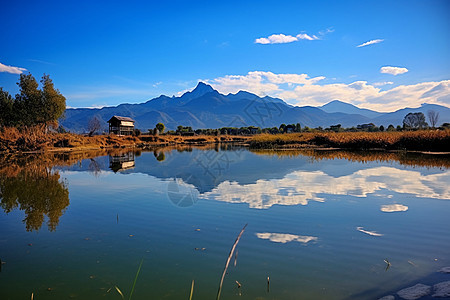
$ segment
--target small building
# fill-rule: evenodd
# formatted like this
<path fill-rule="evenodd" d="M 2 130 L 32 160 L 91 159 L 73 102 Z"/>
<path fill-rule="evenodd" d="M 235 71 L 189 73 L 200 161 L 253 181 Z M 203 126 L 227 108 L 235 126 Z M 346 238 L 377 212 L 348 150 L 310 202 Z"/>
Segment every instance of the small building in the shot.
<path fill-rule="evenodd" d="M 128 117 L 114 116 L 108 121 L 109 125 L 109 133 L 113 133 L 119 135 L 132 135 L 132 134 L 134 130 L 134 120 Z"/>
<path fill-rule="evenodd" d="M 357 129 L 360 130 L 369 130 L 375 128 L 375 124 L 371 123 L 366 124 L 358 125 L 357 124 Z"/>
<path fill-rule="evenodd" d="M 110 169 L 114 171 L 115 173 L 121 171 L 134 168 L 135 166 L 135 156 L 134 152 L 126 152 L 128 153 L 124 153 L 115 155 L 111 155 L 109 156 L 110 164 Z"/>

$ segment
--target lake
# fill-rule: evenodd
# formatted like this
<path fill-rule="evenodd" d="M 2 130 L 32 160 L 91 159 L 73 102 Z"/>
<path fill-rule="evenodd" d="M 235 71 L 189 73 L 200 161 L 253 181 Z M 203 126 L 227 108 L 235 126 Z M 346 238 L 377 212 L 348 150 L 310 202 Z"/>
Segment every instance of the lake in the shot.
<path fill-rule="evenodd" d="M 188 299 L 194 279 L 193 299 L 215 299 L 229 253 L 239 233 L 247 225 L 231 258 L 224 281 L 220 299 L 376 299 L 420 282 L 429 284 L 449 279 L 436 271 L 450 265 L 450 156 L 405 153 L 305 151 L 253 151 L 237 146 L 213 146 L 201 148 L 160 149 L 152 152 L 120 152 L 77 155 L 55 154 L 50 157 L 4 157 L 0 162 L 0 260 L 0 299 L 46 299 L 119 299 L 123 298 L 142 299 Z"/>

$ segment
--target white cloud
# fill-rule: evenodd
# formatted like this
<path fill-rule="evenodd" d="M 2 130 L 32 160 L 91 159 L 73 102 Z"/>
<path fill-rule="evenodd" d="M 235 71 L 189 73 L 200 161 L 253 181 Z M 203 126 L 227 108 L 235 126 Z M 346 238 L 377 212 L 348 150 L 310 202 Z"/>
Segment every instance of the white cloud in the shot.
<path fill-rule="evenodd" d="M 271 35 L 268 37 L 257 38 L 254 43 L 261 44 L 276 44 L 289 43 L 301 40 L 310 40 L 310 41 L 319 39 L 320 38 L 315 35 L 311 36 L 305 33 L 301 33 L 295 36 L 294 36 L 282 34 L 275 34 Z"/>
<path fill-rule="evenodd" d="M 290 43 L 296 41 L 298 41 L 297 37 L 295 37 L 290 35 L 278 34 L 274 34 L 266 38 L 259 38 L 255 40 L 255 43 L 264 44 L 273 44 Z"/>
<path fill-rule="evenodd" d="M 450 95 L 450 79 L 437 82 L 424 82 L 415 84 L 395 86 L 389 89 L 379 87 L 394 83 L 388 82 L 370 84 L 366 81 L 355 81 L 351 83 L 322 83 L 327 79 L 323 76 L 311 77 L 306 74 L 277 74 L 272 72 L 254 71 L 243 75 L 228 75 L 214 79 L 204 81 L 212 85 L 215 89 L 224 94 L 233 93 L 243 90 L 262 96 L 267 95 L 280 98 L 294 105 L 300 106 L 305 105 L 319 106 L 336 99 L 357 105 L 362 108 L 366 108 L 384 112 L 394 111 L 406 107 L 419 107 L 423 102 L 447 106 Z"/>
<path fill-rule="evenodd" d="M 27 70 L 27 69 L 19 67 L 9 66 L 5 65 L 1 63 L 0 64 L 0 72 L 5 72 L 13 74 L 20 74 Z"/>
<path fill-rule="evenodd" d="M 404 73 L 408 72 L 408 69 L 404 67 L 398 67 L 388 66 L 384 66 L 386 67 L 381 67 L 380 72 L 381 73 L 389 74 L 394 75 L 404 74 Z"/>
<path fill-rule="evenodd" d="M 395 83 L 393 82 L 390 81 L 386 82 L 379 82 L 373 83 L 373 86 L 378 86 L 391 85 Z"/>
<path fill-rule="evenodd" d="M 284 91 L 278 86 L 284 84 L 299 85 L 297 84 L 306 85 L 312 84 L 324 79 L 326 78 L 322 76 L 311 78 L 306 74 L 277 74 L 270 72 L 258 71 L 248 72 L 248 75 L 229 75 L 211 80 L 204 80 L 222 93 L 226 94 L 231 93 L 235 93 L 241 90 L 252 92 L 262 96 L 268 94 L 278 93 Z"/>
<path fill-rule="evenodd" d="M 364 47 L 366 46 L 375 44 L 380 43 L 384 41 L 384 39 L 374 39 L 376 40 L 371 40 L 362 44 L 361 44 L 356 47 Z"/>
<path fill-rule="evenodd" d="M 293 241 L 302 243 L 306 244 L 311 241 L 317 241 L 318 239 L 317 237 L 311 236 L 304 236 L 291 234 L 275 233 L 270 233 L 266 232 L 264 233 L 256 233 L 256 236 L 261 239 L 267 239 L 271 241 L 271 242 L 282 243 L 292 242 Z"/>
<path fill-rule="evenodd" d="M 318 40 L 319 38 L 315 35 L 309 36 L 308 34 L 302 33 L 300 34 L 299 34 L 295 37 L 299 40 Z"/>
<path fill-rule="evenodd" d="M 383 212 L 401 212 L 406 211 L 408 210 L 408 206 L 403 205 L 399 204 L 393 204 L 389 205 L 382 205 L 380 210 Z"/>

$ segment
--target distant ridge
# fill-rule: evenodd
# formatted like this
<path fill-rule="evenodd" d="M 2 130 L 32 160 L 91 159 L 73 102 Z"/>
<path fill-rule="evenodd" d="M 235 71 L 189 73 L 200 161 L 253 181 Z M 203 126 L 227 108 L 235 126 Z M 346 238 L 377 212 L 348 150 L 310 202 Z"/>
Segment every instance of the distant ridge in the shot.
<path fill-rule="evenodd" d="M 199 82 L 195 89 L 178 97 L 170 97 L 163 95 L 139 104 L 122 104 L 112 107 L 106 107 L 98 109 L 72 108 L 66 109 L 65 118 L 60 120 L 61 125 L 67 130 L 80 133 L 86 132 L 89 120 L 95 116 L 100 120 L 106 130 L 106 122 L 112 115 L 117 115 L 130 117 L 136 121 L 135 126 L 143 131 L 153 128 L 159 122 L 163 122 L 168 130 L 174 130 L 178 125 L 189 126 L 195 129 L 202 128 L 239 127 L 246 126 L 269 127 L 278 127 L 282 124 L 300 123 L 302 127 L 328 127 L 332 125 L 340 124 L 344 127 L 350 127 L 371 122 L 378 126 L 401 125 L 405 114 L 412 112 L 422 112 L 426 115 L 430 109 L 440 113 L 439 124 L 450 121 L 450 109 L 441 105 L 424 104 L 419 108 L 406 108 L 390 113 L 382 113 L 366 109 L 362 109 L 350 104 L 338 100 L 334 100 L 320 107 L 305 106 L 301 107 L 292 106 L 280 99 L 269 97 L 260 97 L 247 91 L 240 91 L 234 94 L 223 95 L 204 82 Z"/>
<path fill-rule="evenodd" d="M 367 109 L 362 109 L 355 106 L 351 104 L 338 100 L 334 100 L 320 107 L 319 108 L 326 112 L 331 113 L 338 112 L 352 114 L 359 114 L 365 116 L 369 118 L 374 118 L 378 117 L 382 115 L 382 113 Z"/>

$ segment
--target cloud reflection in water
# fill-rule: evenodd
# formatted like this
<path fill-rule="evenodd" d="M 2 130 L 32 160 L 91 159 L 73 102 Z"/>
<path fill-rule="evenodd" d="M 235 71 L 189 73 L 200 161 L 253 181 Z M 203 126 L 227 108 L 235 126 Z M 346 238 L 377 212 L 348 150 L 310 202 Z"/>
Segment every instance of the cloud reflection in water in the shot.
<path fill-rule="evenodd" d="M 253 184 L 242 185 L 236 182 L 224 181 L 211 191 L 202 194 L 200 198 L 235 203 L 248 203 L 250 208 L 267 209 L 274 205 L 307 205 L 309 201 L 324 202 L 324 198 L 319 196 L 320 194 L 339 195 L 348 195 L 356 197 L 364 197 L 382 190 L 405 194 L 411 194 L 419 197 L 450 200 L 450 189 L 448 183 L 450 179 L 450 171 L 436 174 L 424 175 L 418 171 L 406 170 L 383 166 L 374 168 L 359 170 L 352 174 L 339 177 L 333 177 L 322 171 L 295 171 L 280 179 L 260 180 Z"/>
<path fill-rule="evenodd" d="M 282 243 L 293 242 L 298 242 L 306 244 L 311 241 L 317 241 L 319 237 L 309 236 L 304 236 L 291 234 L 275 233 L 270 233 L 266 232 L 264 233 L 256 233 L 256 236 L 261 239 L 267 239 L 271 241 L 271 242 Z"/>
<path fill-rule="evenodd" d="M 408 210 L 408 206 L 407 206 L 400 204 L 393 204 L 389 205 L 382 205 L 380 210 L 383 212 L 401 212 L 406 211 Z"/>
<path fill-rule="evenodd" d="M 383 236 L 383 234 L 378 233 L 374 231 L 372 231 L 364 230 L 363 227 L 357 227 L 356 229 L 361 232 L 372 236 Z"/>

